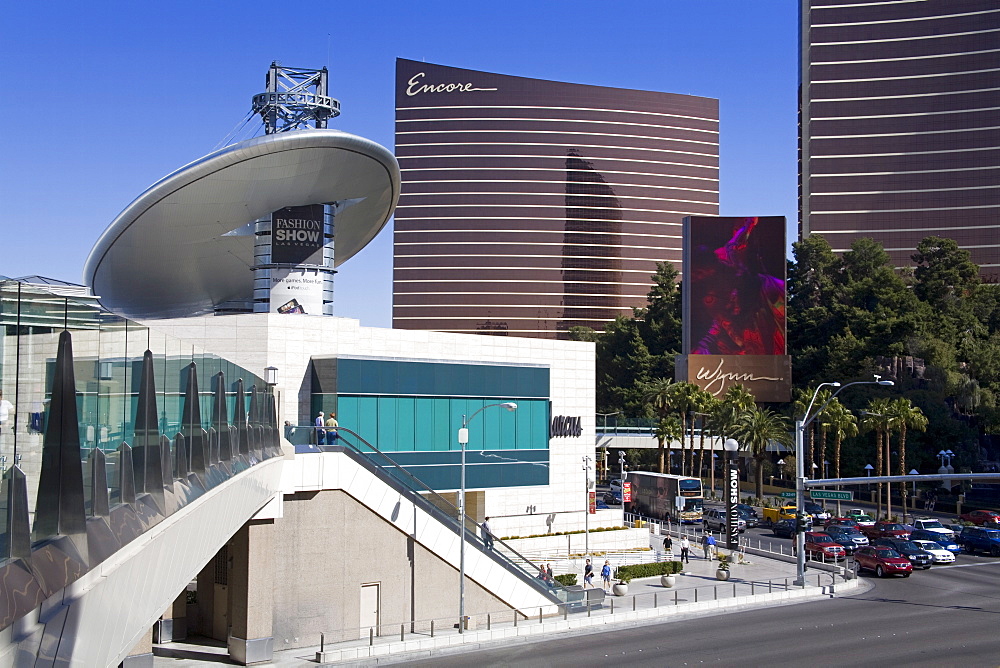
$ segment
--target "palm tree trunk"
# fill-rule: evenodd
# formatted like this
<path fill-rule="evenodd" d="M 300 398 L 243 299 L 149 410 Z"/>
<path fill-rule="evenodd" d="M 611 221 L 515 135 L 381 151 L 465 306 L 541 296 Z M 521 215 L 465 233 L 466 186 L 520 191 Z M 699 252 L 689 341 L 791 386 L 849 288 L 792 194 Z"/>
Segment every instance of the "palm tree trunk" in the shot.
<path fill-rule="evenodd" d="M 906 476 L 905 454 L 906 434 L 906 425 L 901 422 L 900 427 L 899 460 L 899 475 Z M 903 506 L 903 521 L 905 521 L 907 504 L 906 485 L 906 481 L 901 481 L 900 486 L 901 497 Z"/>
<path fill-rule="evenodd" d="M 660 474 L 664 473 L 665 447 L 665 443 L 663 438 L 658 441 L 658 470 Z"/>
<path fill-rule="evenodd" d="M 842 439 L 838 428 L 838 432 L 835 437 L 834 446 L 834 453 L 835 477 L 839 479 L 841 477 L 840 464 Z M 841 507 L 839 499 L 837 505 L 837 511 L 839 517 L 841 513 Z M 838 485 L 837 490 L 841 489 L 841 485 Z"/>
<path fill-rule="evenodd" d="M 705 425 L 704 418 L 702 418 L 701 427 L 699 434 L 699 444 L 698 467 L 698 477 L 703 479 L 704 471 L 704 449 Z"/>
<path fill-rule="evenodd" d="M 764 462 L 763 458 L 755 457 L 755 494 L 758 499 L 763 499 L 763 466 Z"/>
<path fill-rule="evenodd" d="M 877 429 L 877 442 L 876 449 L 877 453 L 875 471 L 876 469 L 876 475 L 883 475 L 881 474 L 883 464 L 882 460 L 883 456 L 882 437 L 882 429 Z M 882 483 L 876 483 L 877 497 L 876 511 L 877 519 L 881 516 L 882 510 Z"/>
<path fill-rule="evenodd" d="M 885 440 L 885 475 L 891 475 L 891 440 L 890 433 L 887 429 Z M 891 519 L 891 483 L 886 482 L 886 519 Z"/>
<path fill-rule="evenodd" d="M 684 442 L 685 438 L 687 423 L 686 425 L 687 417 L 686 413 L 682 412 L 681 415 L 681 423 L 682 427 L 680 436 L 681 458 L 681 475 L 687 475 L 686 470 L 687 470 L 686 463 L 686 451 Z"/>

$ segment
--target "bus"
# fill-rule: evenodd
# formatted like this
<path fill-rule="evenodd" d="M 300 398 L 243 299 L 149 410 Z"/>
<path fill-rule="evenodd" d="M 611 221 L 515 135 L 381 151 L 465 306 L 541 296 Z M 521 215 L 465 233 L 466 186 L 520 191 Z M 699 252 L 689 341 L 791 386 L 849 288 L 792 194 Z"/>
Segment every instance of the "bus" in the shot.
<path fill-rule="evenodd" d="M 703 516 L 703 507 L 704 499 L 701 479 L 684 476 L 638 471 L 631 471 L 627 473 L 626 483 L 631 483 L 631 502 L 626 505 L 626 511 L 664 521 L 669 520 L 681 523 L 701 523 Z"/>

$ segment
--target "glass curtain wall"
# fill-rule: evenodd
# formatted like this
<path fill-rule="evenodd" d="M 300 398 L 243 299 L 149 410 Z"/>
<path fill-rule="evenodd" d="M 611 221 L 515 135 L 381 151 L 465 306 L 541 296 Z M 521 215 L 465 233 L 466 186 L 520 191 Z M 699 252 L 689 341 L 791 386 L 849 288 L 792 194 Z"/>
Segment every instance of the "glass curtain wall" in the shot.
<path fill-rule="evenodd" d="M 238 379 L 243 379 L 245 389 L 266 387 L 259 377 L 223 359 L 181 341 L 102 310 L 95 300 L 81 295 L 63 296 L 43 287 L 0 277 L 0 323 L 3 327 L 0 350 L 0 466 L 4 470 L 16 464 L 24 471 L 28 483 L 29 511 L 33 512 L 41 463 L 42 447 L 59 334 L 64 328 L 72 334 L 81 448 L 84 461 L 95 447 L 108 452 L 108 481 L 114 501 L 118 485 L 116 450 L 124 442 L 132 444 L 143 354 L 148 348 L 153 354 L 160 433 L 172 439 L 180 430 L 189 364 L 196 363 L 202 426 L 206 429 L 212 426 L 212 397 L 218 372 L 224 372 L 230 423 L 237 414 L 235 386 Z"/>

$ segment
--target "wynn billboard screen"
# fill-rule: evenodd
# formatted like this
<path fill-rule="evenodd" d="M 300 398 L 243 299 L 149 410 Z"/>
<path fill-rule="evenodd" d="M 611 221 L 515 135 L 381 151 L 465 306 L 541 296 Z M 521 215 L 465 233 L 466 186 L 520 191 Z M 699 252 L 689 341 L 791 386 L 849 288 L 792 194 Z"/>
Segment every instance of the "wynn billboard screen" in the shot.
<path fill-rule="evenodd" d="M 695 355 L 786 355 L 785 218 L 780 216 L 760 217 L 695 217 L 684 218 L 684 353 Z"/>

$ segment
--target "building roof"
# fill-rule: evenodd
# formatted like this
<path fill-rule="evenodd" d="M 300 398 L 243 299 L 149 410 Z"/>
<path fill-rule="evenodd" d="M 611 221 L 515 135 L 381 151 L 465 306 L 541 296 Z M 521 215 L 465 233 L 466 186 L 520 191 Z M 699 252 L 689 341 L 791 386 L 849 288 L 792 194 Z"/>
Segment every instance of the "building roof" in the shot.
<path fill-rule="evenodd" d="M 218 304 L 253 298 L 254 234 L 231 234 L 283 207 L 348 200 L 359 200 L 339 213 L 335 222 L 334 266 L 339 266 L 360 251 L 388 222 L 399 195 L 399 167 L 391 152 L 375 142 L 336 130 L 312 129 L 265 135 L 220 149 L 168 175 L 143 192 L 111 223 L 95 244 L 84 266 L 84 280 L 107 309 L 134 318 L 174 317 L 212 312 Z"/>

